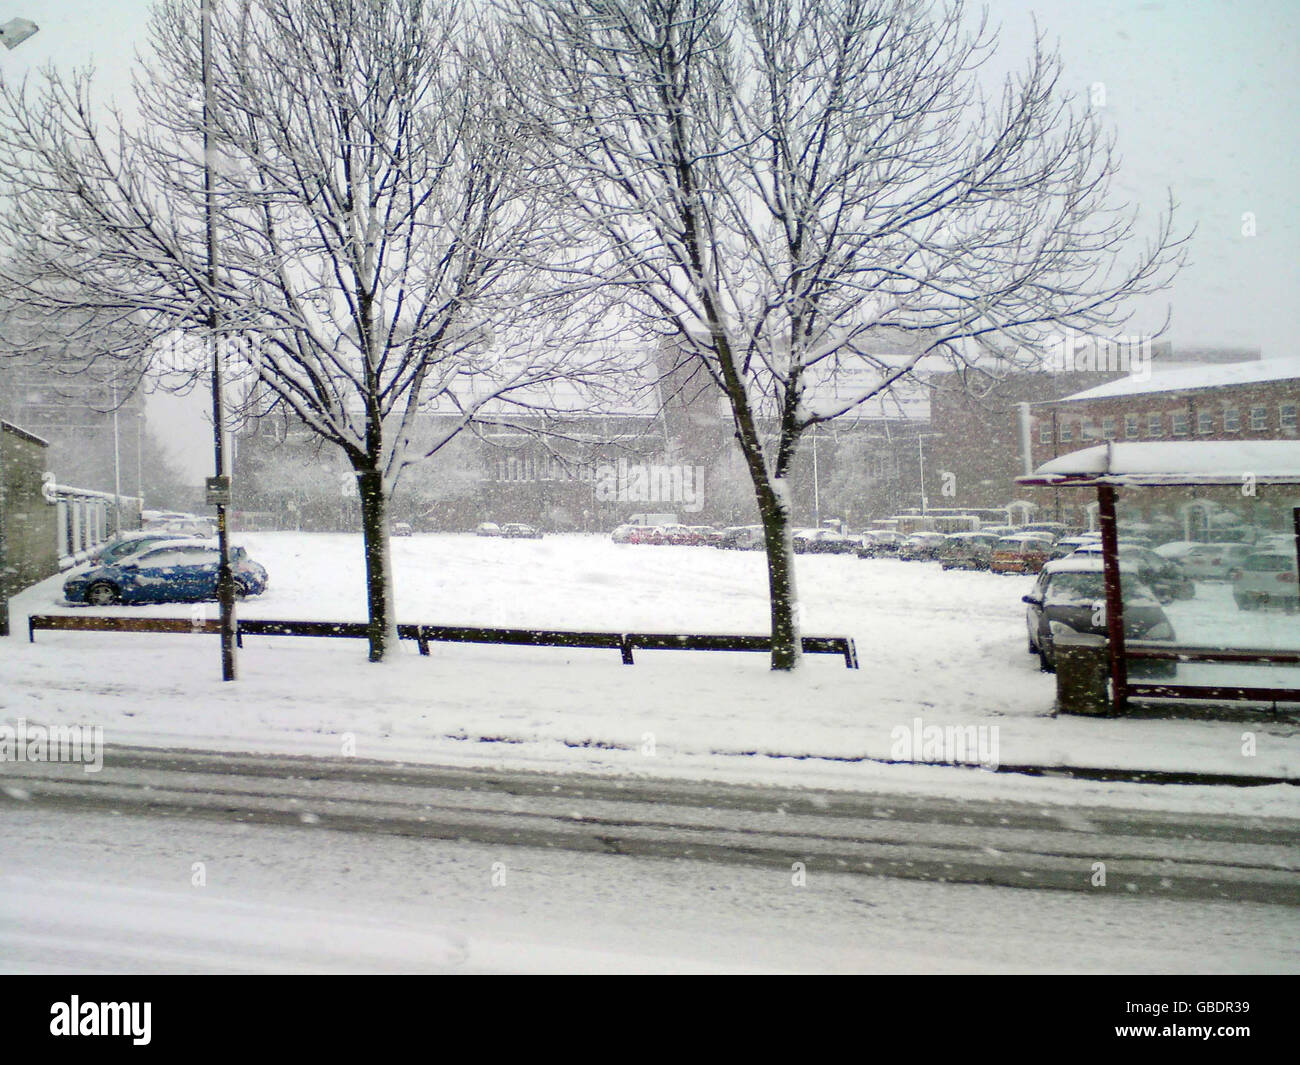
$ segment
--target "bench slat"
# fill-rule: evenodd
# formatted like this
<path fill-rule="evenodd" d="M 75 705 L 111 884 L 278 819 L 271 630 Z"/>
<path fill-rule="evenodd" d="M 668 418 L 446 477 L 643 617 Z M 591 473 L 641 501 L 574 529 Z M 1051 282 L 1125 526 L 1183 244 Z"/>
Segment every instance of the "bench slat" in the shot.
<path fill-rule="evenodd" d="M 398 624 L 398 638 L 418 641 L 421 655 L 427 655 L 429 641 L 531 646 L 571 647 L 620 650 L 625 664 L 634 664 L 633 651 L 637 648 L 649 650 L 674 650 L 771 651 L 771 637 L 756 635 L 643 633 L 491 628 L 486 627 Z M 33 641 L 36 630 L 151 632 L 220 634 L 219 620 L 205 620 L 58 615 L 30 615 L 29 620 L 29 641 Z M 241 643 L 244 636 L 287 636 L 341 638 L 367 638 L 369 629 L 365 622 L 296 621 L 255 619 L 236 619 L 236 631 Z M 801 645 L 805 653 L 843 655 L 847 668 L 859 669 L 854 641 L 847 637 L 803 636 Z"/>

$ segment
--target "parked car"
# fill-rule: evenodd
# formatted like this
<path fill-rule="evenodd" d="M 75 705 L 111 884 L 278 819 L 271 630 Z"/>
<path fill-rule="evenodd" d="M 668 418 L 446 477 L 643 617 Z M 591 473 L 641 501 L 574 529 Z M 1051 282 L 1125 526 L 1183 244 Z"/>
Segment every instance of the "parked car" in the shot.
<path fill-rule="evenodd" d="M 216 544 L 208 541 L 181 539 L 161 542 L 111 565 L 96 567 L 70 575 L 64 582 L 64 595 L 67 602 L 98 605 L 211 600 L 216 598 L 219 552 Z M 231 545 L 230 558 L 236 597 L 261 594 L 267 588 L 268 578 L 265 568 L 250 559 L 243 547 Z"/>
<path fill-rule="evenodd" d="M 853 539 L 831 529 L 822 528 L 797 530 L 792 537 L 792 545 L 795 553 L 849 553 L 856 549 L 856 543 Z"/>
<path fill-rule="evenodd" d="M 633 538 L 634 534 L 641 526 L 630 524 L 620 524 L 611 532 L 611 540 L 615 543 L 624 544 L 633 542 Z"/>
<path fill-rule="evenodd" d="M 476 527 L 476 536 L 495 537 L 502 535 L 500 526 L 492 522 L 483 522 Z"/>
<path fill-rule="evenodd" d="M 1162 557 L 1182 563 L 1189 553 L 1205 546 L 1202 542 L 1180 540 L 1164 542 L 1152 549 Z"/>
<path fill-rule="evenodd" d="M 404 522 L 397 522 L 392 525 L 391 535 L 395 537 L 408 537 L 413 535 L 413 530 L 411 524 Z"/>
<path fill-rule="evenodd" d="M 1018 531 L 1023 532 L 1044 532 L 1049 534 L 1054 542 L 1070 534 L 1070 527 L 1064 523 L 1049 521 L 1031 523 L 1024 526 Z"/>
<path fill-rule="evenodd" d="M 1057 541 L 1052 547 L 1050 554 L 1052 561 L 1068 556 L 1080 548 L 1089 546 L 1100 542 L 1100 534 L 1085 534 L 1065 537 Z"/>
<path fill-rule="evenodd" d="M 1195 583 L 1184 572 L 1179 563 L 1163 556 L 1152 549 L 1134 545 L 1120 544 L 1118 553 L 1122 564 L 1131 565 L 1141 580 L 1153 589 L 1160 601 L 1166 602 L 1189 599 L 1195 597 Z M 1084 556 L 1102 557 L 1103 551 L 1101 544 L 1090 544 L 1079 548 L 1069 557 Z"/>
<path fill-rule="evenodd" d="M 657 544 L 678 546 L 693 545 L 697 542 L 695 533 L 688 527 L 679 523 L 657 526 L 648 542 Z"/>
<path fill-rule="evenodd" d="M 1235 572 L 1233 580 L 1233 596 L 1239 609 L 1246 611 L 1277 605 L 1289 613 L 1295 613 L 1300 607 L 1300 584 L 1298 580 L 1295 554 L 1277 551 L 1269 551 L 1250 554 Z"/>
<path fill-rule="evenodd" d="M 992 549 L 999 539 L 996 535 L 980 532 L 951 533 L 945 540 L 938 552 L 938 557 L 943 569 L 987 570 L 991 561 Z"/>
<path fill-rule="evenodd" d="M 903 535 L 889 530 L 870 530 L 861 535 L 861 543 L 856 552 L 859 558 L 893 557 L 897 555 L 902 543 L 907 538 Z"/>
<path fill-rule="evenodd" d="M 897 554 L 900 559 L 915 561 L 920 560 L 925 561 L 934 560 L 946 538 L 944 534 L 935 532 L 919 532 L 906 537 L 899 546 Z"/>
<path fill-rule="evenodd" d="M 204 518 L 194 518 L 192 519 L 168 521 L 152 525 L 150 530 L 166 533 L 176 538 L 190 537 L 207 539 L 216 537 L 218 533 L 216 523 L 212 520 Z"/>
<path fill-rule="evenodd" d="M 628 543 L 637 544 L 660 544 L 665 542 L 662 528 L 658 526 L 634 525 L 629 535 Z"/>
<path fill-rule="evenodd" d="M 156 544 L 189 537 L 180 536 L 164 531 L 152 530 L 124 534 L 107 543 L 100 546 L 91 554 L 87 561 L 90 566 L 102 566 L 109 565 L 138 553 Z"/>
<path fill-rule="evenodd" d="M 1227 580 L 1256 549 L 1250 545 L 1239 543 L 1191 543 L 1186 551 L 1171 556 L 1171 544 L 1165 544 L 1155 550 L 1157 554 L 1178 563 L 1189 578 L 1204 580 Z"/>
<path fill-rule="evenodd" d="M 525 523 L 507 523 L 501 527 L 501 535 L 505 538 L 516 538 L 541 539 L 543 535 L 537 528 Z"/>
<path fill-rule="evenodd" d="M 997 573 L 1031 574 L 1039 572 L 1050 559 L 1053 540 L 1051 534 L 1043 532 L 1022 532 L 1003 537 L 993 546 L 990 561 L 990 571 Z"/>
<path fill-rule="evenodd" d="M 764 531 L 761 525 L 754 526 L 730 527 L 723 530 L 715 546 L 726 549 L 745 550 L 757 550 L 764 547 Z"/>
<path fill-rule="evenodd" d="M 1100 558 L 1085 555 L 1049 562 L 1043 566 L 1032 591 L 1021 599 L 1027 605 L 1028 653 L 1039 655 L 1040 669 L 1054 673 L 1056 666 L 1054 638 L 1070 632 L 1107 636 L 1104 575 Z M 1126 638 L 1156 641 L 1173 641 L 1176 637 L 1173 628 L 1151 589 L 1141 582 L 1134 570 L 1121 564 L 1121 580 Z M 1136 659 L 1129 666 L 1131 675 L 1168 677 L 1176 674 L 1176 662 Z"/>

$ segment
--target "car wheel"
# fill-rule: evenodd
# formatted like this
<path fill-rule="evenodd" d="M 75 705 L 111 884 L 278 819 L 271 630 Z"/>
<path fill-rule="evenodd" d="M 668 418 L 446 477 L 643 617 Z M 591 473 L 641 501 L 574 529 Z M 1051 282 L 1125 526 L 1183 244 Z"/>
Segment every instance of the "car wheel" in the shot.
<path fill-rule="evenodd" d="M 1236 604 L 1239 610 L 1246 611 L 1251 611 L 1255 609 L 1255 604 L 1252 599 L 1241 597 L 1235 597 Z"/>
<path fill-rule="evenodd" d="M 86 600 L 88 604 L 98 606 L 111 605 L 120 601 L 120 595 L 118 589 L 112 584 L 106 581 L 94 582 L 86 591 Z"/>
<path fill-rule="evenodd" d="M 233 595 L 236 600 L 244 600 L 249 594 L 247 586 L 239 579 L 233 579 Z"/>

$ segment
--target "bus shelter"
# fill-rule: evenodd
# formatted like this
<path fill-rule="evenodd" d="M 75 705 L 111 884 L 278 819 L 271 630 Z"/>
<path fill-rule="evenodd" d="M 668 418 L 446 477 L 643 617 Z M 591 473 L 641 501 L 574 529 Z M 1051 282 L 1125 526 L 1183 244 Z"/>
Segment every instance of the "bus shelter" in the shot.
<path fill-rule="evenodd" d="M 1300 486 L 1300 441 L 1192 441 L 1184 442 L 1109 442 L 1052 459 L 1032 473 L 1015 479 L 1024 487 L 1095 489 L 1102 548 L 1108 659 L 1112 713 L 1124 713 L 1130 699 L 1187 699 L 1242 702 L 1300 702 L 1300 688 L 1234 684 L 1135 683 L 1129 680 L 1130 659 L 1171 659 L 1178 662 L 1300 666 L 1300 648 L 1260 648 L 1215 646 L 1155 646 L 1126 640 L 1120 566 L 1120 530 L 1117 514 L 1117 494 L 1126 488 L 1227 489 L 1246 497 L 1272 486 Z M 1296 560 L 1300 562 L 1300 505 L 1290 507 L 1288 534 Z"/>

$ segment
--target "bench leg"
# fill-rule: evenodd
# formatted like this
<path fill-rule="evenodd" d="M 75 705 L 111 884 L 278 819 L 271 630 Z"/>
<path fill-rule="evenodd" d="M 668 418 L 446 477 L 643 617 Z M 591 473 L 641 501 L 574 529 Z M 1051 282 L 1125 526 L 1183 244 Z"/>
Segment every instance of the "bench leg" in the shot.
<path fill-rule="evenodd" d="M 622 663 L 626 665 L 634 665 L 633 650 L 632 644 L 624 637 L 620 643 L 620 647 L 622 658 Z"/>

